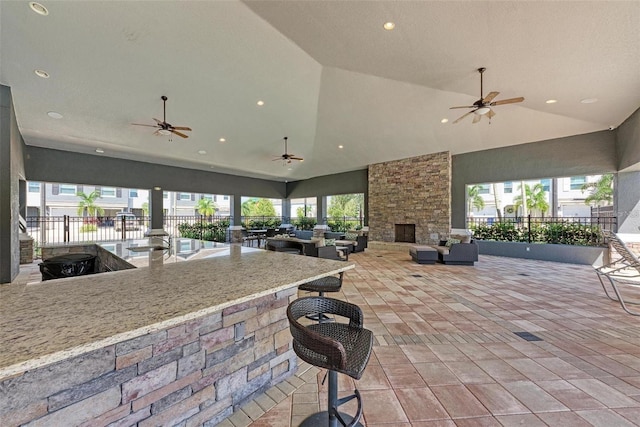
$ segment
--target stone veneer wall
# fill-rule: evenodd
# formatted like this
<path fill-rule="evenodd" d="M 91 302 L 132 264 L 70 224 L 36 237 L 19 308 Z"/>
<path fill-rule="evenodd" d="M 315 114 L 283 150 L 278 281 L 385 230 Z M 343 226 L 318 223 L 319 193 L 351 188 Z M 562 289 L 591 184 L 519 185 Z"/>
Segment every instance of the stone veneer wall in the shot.
<path fill-rule="evenodd" d="M 0 382 L 0 426 L 10 426 L 26 424 L 31 427 L 73 425 L 93 426 L 104 425 L 126 426 L 135 425 L 142 427 L 163 425 L 214 426 L 256 395 L 294 374 L 297 360 L 293 351 L 286 313 L 287 304 L 296 297 L 296 287 L 235 305 L 218 312 L 168 328 L 102 348 L 63 361 L 26 372 Z"/>
<path fill-rule="evenodd" d="M 395 242 L 395 224 L 416 224 L 416 244 L 437 244 L 440 237 L 448 236 L 451 226 L 451 157 L 449 151 L 422 156 L 370 165 L 368 178 L 369 198 L 368 206 L 369 226 L 369 240 L 374 241 Z M 436 238 L 431 238 L 431 234 L 439 234 Z"/>

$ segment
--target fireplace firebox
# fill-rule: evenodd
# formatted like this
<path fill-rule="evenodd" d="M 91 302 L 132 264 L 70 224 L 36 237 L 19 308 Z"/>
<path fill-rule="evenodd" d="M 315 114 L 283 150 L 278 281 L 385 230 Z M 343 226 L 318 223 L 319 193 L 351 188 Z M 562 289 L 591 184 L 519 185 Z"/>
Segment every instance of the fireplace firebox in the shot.
<path fill-rule="evenodd" d="M 415 224 L 395 224 L 395 242 L 402 242 L 415 243 Z"/>

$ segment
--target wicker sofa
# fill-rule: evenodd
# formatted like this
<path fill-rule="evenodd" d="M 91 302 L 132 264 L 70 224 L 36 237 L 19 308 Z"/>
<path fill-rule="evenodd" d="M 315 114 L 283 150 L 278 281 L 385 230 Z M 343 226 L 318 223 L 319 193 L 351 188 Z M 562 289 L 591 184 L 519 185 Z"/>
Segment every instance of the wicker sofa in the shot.
<path fill-rule="evenodd" d="M 479 249 L 477 244 L 472 240 L 470 235 L 451 235 L 449 239 L 440 241 L 438 245 L 432 247 L 438 251 L 438 261 L 445 264 L 456 265 L 468 265 L 473 266 L 478 259 Z"/>
<path fill-rule="evenodd" d="M 360 252 L 364 251 L 367 247 L 368 241 L 368 237 L 366 232 L 360 231 L 348 231 L 345 233 L 325 233 L 325 238 L 334 238 L 336 245 L 341 246 L 352 246 L 352 252 Z M 335 237 L 329 237 L 329 235 L 338 235 Z"/>

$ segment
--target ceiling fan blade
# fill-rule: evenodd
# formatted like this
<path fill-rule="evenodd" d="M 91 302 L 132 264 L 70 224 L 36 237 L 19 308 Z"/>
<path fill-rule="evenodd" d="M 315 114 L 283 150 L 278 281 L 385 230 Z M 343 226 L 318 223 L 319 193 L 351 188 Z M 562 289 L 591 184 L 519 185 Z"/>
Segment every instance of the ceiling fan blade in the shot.
<path fill-rule="evenodd" d="M 524 101 L 524 97 L 518 97 L 516 98 L 512 98 L 498 101 L 492 102 L 490 104 L 491 106 L 509 104 L 514 103 L 518 103 Z"/>
<path fill-rule="evenodd" d="M 188 127 L 181 127 L 175 126 L 171 126 L 172 129 L 177 130 L 187 131 L 191 131 L 192 129 Z"/>
<path fill-rule="evenodd" d="M 141 126 L 157 128 L 159 127 L 156 125 L 141 124 L 135 123 L 131 123 L 131 125 Z"/>
<path fill-rule="evenodd" d="M 491 92 L 483 99 L 483 103 L 485 103 L 485 104 L 490 102 L 500 93 L 493 91 L 495 92 Z"/>
<path fill-rule="evenodd" d="M 452 124 L 456 124 L 457 123 L 466 117 L 474 112 L 475 110 L 474 111 L 470 111 L 466 113 L 453 122 Z"/>
<path fill-rule="evenodd" d="M 482 115 L 476 114 L 476 116 L 475 114 L 472 122 L 473 124 L 478 123 L 481 119 Z"/>
<path fill-rule="evenodd" d="M 469 108 L 476 108 L 475 104 L 470 106 L 460 106 L 450 107 L 450 109 L 454 109 Z"/>
<path fill-rule="evenodd" d="M 183 138 L 188 138 L 188 135 L 185 134 L 177 131 L 173 129 L 169 129 L 170 131 L 171 132 Z"/>
<path fill-rule="evenodd" d="M 495 116 L 496 113 L 492 110 L 490 109 L 488 113 L 485 115 L 490 119 L 494 116 Z"/>
<path fill-rule="evenodd" d="M 298 157 L 290 156 L 289 159 L 293 160 L 297 160 L 302 161 L 305 159 Z"/>
<path fill-rule="evenodd" d="M 164 122 L 159 120 L 155 118 L 152 119 L 155 121 L 156 121 L 158 125 L 163 125 L 164 123 Z"/>

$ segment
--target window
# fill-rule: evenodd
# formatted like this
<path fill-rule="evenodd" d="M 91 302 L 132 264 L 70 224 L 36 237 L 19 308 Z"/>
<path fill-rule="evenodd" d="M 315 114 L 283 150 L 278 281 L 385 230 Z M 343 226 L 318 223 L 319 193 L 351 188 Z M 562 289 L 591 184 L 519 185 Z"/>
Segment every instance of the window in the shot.
<path fill-rule="evenodd" d="M 201 197 L 203 198 L 201 199 L 212 200 L 213 202 L 214 198 L 213 196 L 209 194 L 206 194 Z"/>
<path fill-rule="evenodd" d="M 191 200 L 191 194 L 189 193 L 179 193 L 179 200 Z"/>
<path fill-rule="evenodd" d="M 116 188 L 112 187 L 102 187 L 100 191 L 101 198 L 102 197 L 116 197 Z"/>
<path fill-rule="evenodd" d="M 164 191 L 163 194 L 163 199 L 168 199 L 168 192 Z"/>
<path fill-rule="evenodd" d="M 484 184 L 480 185 L 481 188 L 479 189 L 478 194 L 490 194 L 490 186 L 486 184 Z"/>
<path fill-rule="evenodd" d="M 60 184 L 59 189 L 59 194 L 70 195 L 76 195 L 76 185 Z"/>
<path fill-rule="evenodd" d="M 573 190 L 580 190 L 582 186 L 586 183 L 586 177 L 584 176 L 578 176 L 576 177 L 570 177 L 570 189 Z"/>
<path fill-rule="evenodd" d="M 543 191 L 549 192 L 551 187 L 551 180 L 549 179 L 542 179 L 540 182 L 543 187 Z"/>
<path fill-rule="evenodd" d="M 227 201 L 228 199 L 229 201 L 229 196 L 225 195 L 224 197 L 223 195 L 223 200 Z"/>
<path fill-rule="evenodd" d="M 28 192 L 36 193 L 40 192 L 40 183 L 38 182 L 28 182 Z"/>
<path fill-rule="evenodd" d="M 129 198 L 137 198 L 138 196 L 138 190 L 136 189 L 130 189 L 129 192 Z"/>
<path fill-rule="evenodd" d="M 513 183 L 511 182 L 504 182 L 504 193 L 513 193 Z"/>

